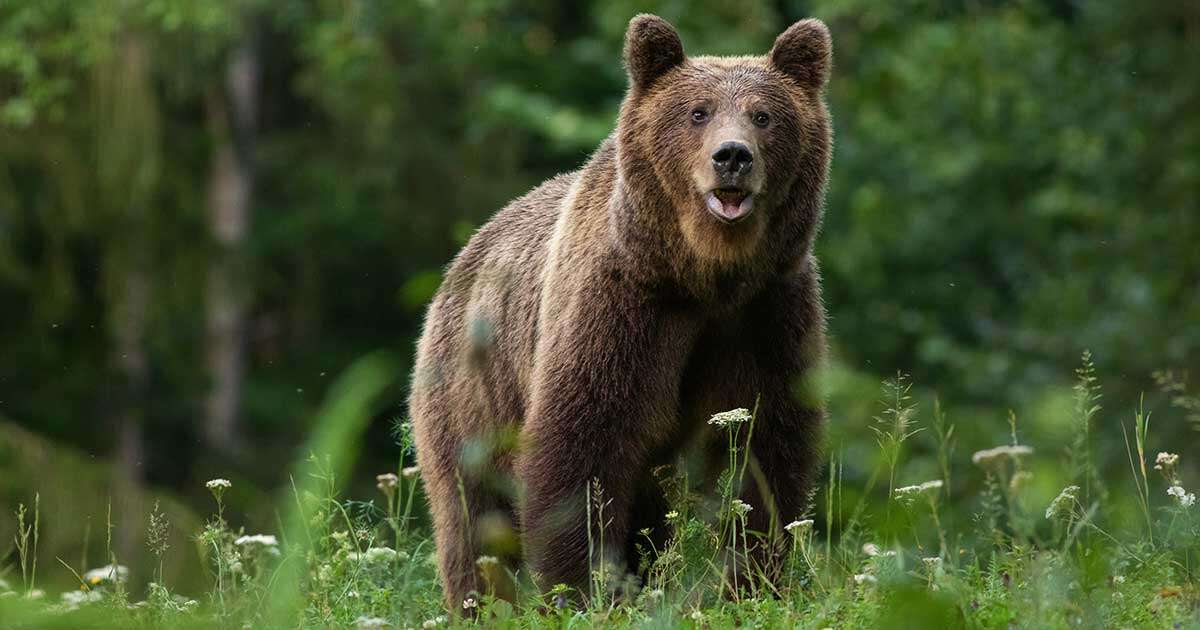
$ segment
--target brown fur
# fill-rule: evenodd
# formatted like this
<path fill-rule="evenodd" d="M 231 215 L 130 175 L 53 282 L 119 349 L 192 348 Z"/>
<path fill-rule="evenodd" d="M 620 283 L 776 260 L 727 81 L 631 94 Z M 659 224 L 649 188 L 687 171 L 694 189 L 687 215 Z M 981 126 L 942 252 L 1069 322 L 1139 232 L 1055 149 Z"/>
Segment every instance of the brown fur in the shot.
<path fill-rule="evenodd" d="M 541 587 L 564 583 L 586 592 L 590 572 L 585 487 L 596 478 L 607 500 L 606 559 L 623 564 L 638 529 L 661 527 L 665 505 L 648 471 L 671 461 L 685 445 L 717 435 L 703 421 L 717 412 L 761 402 L 750 451 L 767 488 L 745 487 L 746 500 L 753 505 L 749 528 L 779 536 L 778 520 L 799 517 L 805 506 L 818 455 L 823 414 L 819 402 L 798 393 L 824 356 L 824 315 L 812 243 L 819 226 L 831 146 L 831 129 L 822 94 L 830 63 L 828 30 L 817 20 L 801 21 L 782 34 L 768 57 L 686 58 L 673 27 L 658 17 L 641 14 L 629 23 L 625 52 L 631 83 L 616 129 L 581 170 L 548 181 L 501 210 L 475 235 L 454 261 L 430 307 L 419 347 L 410 403 L 421 469 L 433 513 L 440 568 L 449 607 L 457 611 L 469 592 L 503 588 L 475 566 L 479 555 L 498 555 L 515 569 L 522 553 Z M 753 212 L 737 223 L 721 222 L 705 208 L 713 147 L 733 137 L 754 151 Z M 769 111 L 771 123 L 765 129 L 748 122 L 755 111 Z M 712 116 L 700 125 L 689 114 L 701 106 Z M 776 548 L 766 545 L 761 560 L 769 563 Z"/>

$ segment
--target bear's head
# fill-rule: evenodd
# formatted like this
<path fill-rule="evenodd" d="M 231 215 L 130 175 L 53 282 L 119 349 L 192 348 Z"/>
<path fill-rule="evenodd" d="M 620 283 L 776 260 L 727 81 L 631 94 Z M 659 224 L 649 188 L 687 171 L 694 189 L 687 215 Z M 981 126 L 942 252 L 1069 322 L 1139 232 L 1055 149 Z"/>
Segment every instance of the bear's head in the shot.
<path fill-rule="evenodd" d="M 797 22 L 780 35 L 767 55 L 736 57 L 686 57 L 677 31 L 661 17 L 643 14 L 632 19 L 626 34 L 624 56 L 631 83 L 618 121 L 617 148 L 621 182 L 635 198 L 653 200 L 640 209 L 626 204 L 628 211 L 657 214 L 631 220 L 643 228 L 666 229 L 663 238 L 680 237 L 698 260 L 714 263 L 736 262 L 764 256 L 786 264 L 778 258 L 807 253 L 820 218 L 824 188 L 831 152 L 831 128 L 823 96 L 831 65 L 831 38 L 823 22 L 812 19 Z"/>

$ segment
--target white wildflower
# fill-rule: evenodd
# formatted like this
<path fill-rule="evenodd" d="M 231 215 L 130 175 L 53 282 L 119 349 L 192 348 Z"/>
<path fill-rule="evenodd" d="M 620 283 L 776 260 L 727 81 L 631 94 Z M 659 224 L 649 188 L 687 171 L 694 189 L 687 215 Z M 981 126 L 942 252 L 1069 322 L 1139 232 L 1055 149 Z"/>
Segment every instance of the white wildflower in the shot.
<path fill-rule="evenodd" d="M 937 573 L 942 569 L 943 561 L 941 557 L 926 557 L 922 559 L 923 563 L 927 570 L 932 573 Z"/>
<path fill-rule="evenodd" d="M 1186 508 L 1194 505 L 1196 498 L 1195 494 L 1186 492 L 1184 488 L 1178 485 L 1174 485 L 1167 489 L 1167 494 L 1173 497 L 1179 505 Z"/>
<path fill-rule="evenodd" d="M 862 550 L 865 555 L 873 557 L 879 555 L 880 551 L 879 547 L 874 543 L 869 542 L 862 545 Z"/>
<path fill-rule="evenodd" d="M 272 546 L 278 546 L 278 539 L 273 535 L 256 534 L 254 535 L 245 535 L 241 536 L 235 540 L 235 544 L 241 546 L 251 545 Z"/>
<path fill-rule="evenodd" d="M 239 537 L 235 540 L 235 544 L 243 548 L 248 555 L 252 556 L 256 553 L 262 553 L 267 555 L 276 556 L 280 555 L 277 538 L 273 535 L 256 534 L 254 535 L 244 535 Z"/>
<path fill-rule="evenodd" d="M 389 562 L 395 560 L 397 557 L 397 552 L 391 548 L 385 547 L 372 547 L 366 551 L 366 558 L 368 562 Z"/>
<path fill-rule="evenodd" d="M 447 617 L 443 615 L 430 619 L 425 620 L 422 624 L 422 628 L 426 630 L 438 627 L 447 623 Z"/>
<path fill-rule="evenodd" d="M 385 473 L 383 474 L 376 475 L 377 484 L 377 488 L 386 494 L 390 492 L 392 489 L 396 488 L 399 482 L 399 477 L 393 473 Z"/>
<path fill-rule="evenodd" d="M 476 565 L 482 568 L 499 565 L 499 559 L 494 556 L 487 555 L 481 556 L 476 560 Z"/>
<path fill-rule="evenodd" d="M 218 478 L 207 481 L 205 485 L 209 490 L 227 489 L 231 488 L 231 483 L 228 479 Z"/>
<path fill-rule="evenodd" d="M 709 419 L 708 424 L 724 428 L 730 427 L 739 423 L 745 422 L 750 420 L 752 416 L 748 410 L 744 408 L 739 408 L 715 414 Z"/>
<path fill-rule="evenodd" d="M 793 521 L 784 527 L 785 531 L 786 531 L 794 536 L 801 537 L 807 535 L 812 529 L 814 522 L 811 518 L 802 520 Z"/>
<path fill-rule="evenodd" d="M 95 586 L 108 583 L 122 583 L 128 580 L 129 574 L 129 569 L 123 565 L 114 565 L 110 564 L 86 572 L 83 577 L 83 581 L 89 586 Z"/>
<path fill-rule="evenodd" d="M 853 577 L 853 581 L 857 584 L 862 585 L 864 584 L 869 585 L 873 585 L 877 583 L 877 579 L 875 576 L 868 574 L 855 574 Z"/>
<path fill-rule="evenodd" d="M 464 610 L 474 609 L 478 607 L 478 601 L 473 597 L 468 597 L 463 600 L 462 606 Z"/>
<path fill-rule="evenodd" d="M 1156 462 L 1154 468 L 1157 470 L 1161 470 L 1175 466 L 1179 460 L 1179 456 L 1180 455 L 1166 452 L 1159 452 L 1156 458 Z"/>
<path fill-rule="evenodd" d="M 275 555 L 279 554 L 277 538 L 273 535 L 256 534 L 252 535 L 244 535 L 239 537 L 235 540 L 235 544 L 245 548 L 249 551 L 254 551 L 261 550 L 268 554 Z"/>
<path fill-rule="evenodd" d="M 704 619 L 703 613 L 699 610 L 694 610 L 690 615 L 690 617 L 693 621 L 700 622 Z"/>
<path fill-rule="evenodd" d="M 977 465 L 983 467 L 1002 462 L 1008 459 L 1016 460 L 1023 456 L 1027 456 L 1032 455 L 1033 451 L 1031 447 L 1023 445 L 1003 445 L 975 452 L 972 456 L 972 462 Z"/>
<path fill-rule="evenodd" d="M 744 519 L 753 508 L 751 505 L 739 499 L 736 499 L 731 502 L 731 511 L 737 516 Z"/>
<path fill-rule="evenodd" d="M 385 619 L 377 617 L 371 617 L 364 615 L 355 619 L 353 623 L 355 628 L 358 630 L 364 630 L 380 628 L 386 628 L 391 626 L 390 622 Z"/>
<path fill-rule="evenodd" d="M 1117 576 L 1113 576 L 1113 583 L 1116 584 L 1124 584 L 1126 580 L 1125 576 L 1121 575 L 1115 575 Z"/>
<path fill-rule="evenodd" d="M 678 518 L 679 514 L 677 511 L 673 510 L 666 513 L 665 518 L 668 520 L 673 520 Z"/>
<path fill-rule="evenodd" d="M 1075 485 L 1071 485 L 1064 488 L 1052 501 L 1045 511 L 1045 515 L 1046 519 L 1051 520 L 1067 517 L 1074 513 L 1075 505 L 1080 487 Z"/>
<path fill-rule="evenodd" d="M 99 591 L 89 590 L 74 590 L 62 593 L 61 598 L 62 608 L 67 611 L 73 611 L 78 609 L 81 605 L 102 600 L 102 595 Z"/>
<path fill-rule="evenodd" d="M 402 469 L 401 474 L 405 478 L 411 478 L 417 475 L 420 471 L 419 465 L 416 465 L 408 467 Z"/>
<path fill-rule="evenodd" d="M 934 496 L 942 487 L 944 483 L 940 480 L 932 480 L 920 484 L 901 487 L 894 490 L 894 496 L 897 501 L 906 504 L 911 504 L 921 495 Z"/>
<path fill-rule="evenodd" d="M 647 592 L 647 598 L 653 601 L 657 601 L 662 600 L 665 594 L 663 589 L 654 589 Z"/>

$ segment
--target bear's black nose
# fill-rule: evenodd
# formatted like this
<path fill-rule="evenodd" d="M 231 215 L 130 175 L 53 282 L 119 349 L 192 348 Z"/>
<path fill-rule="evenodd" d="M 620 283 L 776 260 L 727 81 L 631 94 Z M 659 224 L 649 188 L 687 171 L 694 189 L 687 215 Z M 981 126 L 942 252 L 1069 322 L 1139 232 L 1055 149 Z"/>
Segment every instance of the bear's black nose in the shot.
<path fill-rule="evenodd" d="M 752 168 L 753 156 L 749 148 L 744 143 L 733 141 L 726 141 L 719 146 L 712 156 L 713 166 L 718 175 L 727 176 L 739 176 L 747 174 Z"/>

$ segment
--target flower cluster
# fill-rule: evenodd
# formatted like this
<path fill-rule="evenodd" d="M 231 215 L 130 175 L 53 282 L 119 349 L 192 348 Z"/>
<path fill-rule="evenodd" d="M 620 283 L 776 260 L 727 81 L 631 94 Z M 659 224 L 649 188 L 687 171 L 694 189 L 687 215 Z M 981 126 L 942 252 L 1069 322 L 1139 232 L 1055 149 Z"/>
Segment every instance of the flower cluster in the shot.
<path fill-rule="evenodd" d="M 858 585 L 873 585 L 878 582 L 877 578 L 870 574 L 864 573 L 862 574 L 854 574 L 853 579 L 854 583 Z"/>
<path fill-rule="evenodd" d="M 83 576 L 83 581 L 90 587 L 92 587 L 109 584 L 123 583 L 127 581 L 129 576 L 130 571 L 126 566 L 117 564 L 117 565 L 110 564 L 105 566 L 87 571 Z"/>
<path fill-rule="evenodd" d="M 715 414 L 709 419 L 708 424 L 724 428 L 729 428 L 743 422 L 749 421 L 752 417 L 749 411 L 743 407 Z"/>
<path fill-rule="evenodd" d="M 239 537 L 235 540 L 235 544 L 241 546 L 251 546 L 278 547 L 278 539 L 273 535 L 256 534 L 254 535 L 244 535 Z"/>
<path fill-rule="evenodd" d="M 348 560 L 355 563 L 361 562 L 367 564 L 380 564 L 389 563 L 398 560 L 403 561 L 408 559 L 408 554 L 405 552 L 398 552 L 388 547 L 372 547 L 363 552 L 352 552 L 346 555 Z"/>
<path fill-rule="evenodd" d="M 1166 452 L 1159 452 L 1156 458 L 1156 463 L 1154 467 L 1157 470 L 1162 470 L 1166 468 L 1174 467 L 1179 462 L 1179 456 L 1180 455 Z"/>
<path fill-rule="evenodd" d="M 1196 501 L 1196 495 L 1193 493 L 1188 493 L 1181 485 L 1173 485 L 1166 490 L 1168 495 L 1172 496 L 1179 505 L 1186 508 L 1194 505 Z"/>
<path fill-rule="evenodd" d="M 68 612 L 76 610 L 85 604 L 101 601 L 104 596 L 98 591 L 90 591 L 75 590 L 62 593 L 61 598 L 61 607 L 64 612 Z"/>
<path fill-rule="evenodd" d="M 972 462 L 981 467 L 987 467 L 1005 462 L 1009 460 L 1015 461 L 1024 456 L 1032 455 L 1033 451 L 1032 447 L 1024 445 L 1003 445 L 975 452 L 972 456 Z"/>
<path fill-rule="evenodd" d="M 736 499 L 731 502 L 730 506 L 732 513 L 740 518 L 745 518 L 753 508 L 751 505 L 739 499 Z"/>
<path fill-rule="evenodd" d="M 812 519 L 805 519 L 791 522 L 783 528 L 794 537 L 799 538 L 805 538 L 812 530 L 814 522 Z"/>
<path fill-rule="evenodd" d="M 1167 483 L 1173 486 L 1178 486 L 1180 482 L 1177 472 L 1177 468 L 1180 458 L 1178 454 L 1163 452 L 1159 452 L 1155 461 L 1154 469 L 1160 471 Z"/>
<path fill-rule="evenodd" d="M 393 473 L 386 473 L 382 474 L 376 475 L 377 487 L 380 491 L 389 494 L 392 490 L 396 488 L 399 482 L 399 477 Z"/>
<path fill-rule="evenodd" d="M 939 480 L 932 480 L 919 484 L 906 486 L 894 489 L 894 495 L 895 499 L 905 505 L 910 505 L 922 496 L 935 497 L 937 493 L 943 486 L 943 481 Z"/>
<path fill-rule="evenodd" d="M 874 543 L 868 542 L 861 547 L 864 554 L 870 557 L 893 557 L 897 556 L 897 552 L 894 550 L 882 550 Z"/>
<path fill-rule="evenodd" d="M 1045 517 L 1050 520 L 1065 519 L 1073 515 L 1075 511 L 1075 507 L 1080 487 L 1076 485 L 1072 485 L 1064 488 L 1048 506 L 1045 513 Z"/>

